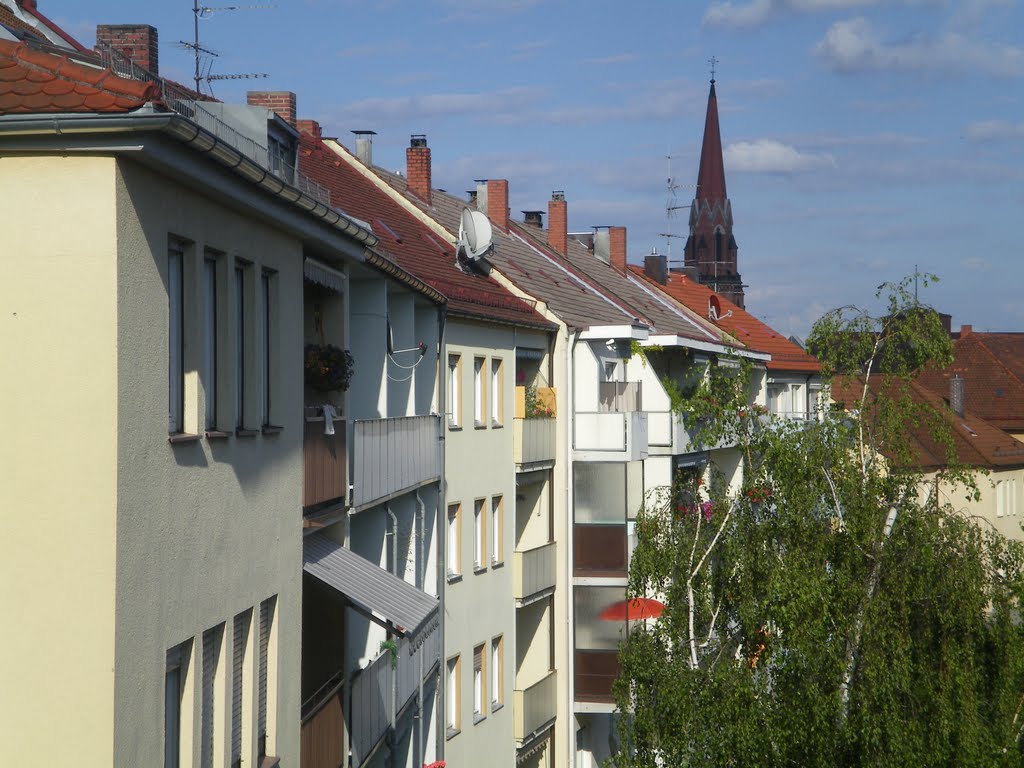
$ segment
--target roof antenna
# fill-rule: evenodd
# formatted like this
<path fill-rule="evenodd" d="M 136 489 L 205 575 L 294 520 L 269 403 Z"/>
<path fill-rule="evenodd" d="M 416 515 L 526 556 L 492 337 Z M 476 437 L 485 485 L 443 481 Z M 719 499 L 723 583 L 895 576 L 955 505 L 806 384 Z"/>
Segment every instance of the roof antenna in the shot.
<path fill-rule="evenodd" d="M 193 0 L 194 28 L 193 42 L 179 41 L 179 45 L 192 51 L 194 58 L 194 87 L 197 94 L 201 94 L 200 87 L 203 82 L 209 84 L 217 80 L 255 79 L 268 77 L 267 73 L 255 73 L 218 75 L 210 74 L 212 66 L 212 60 L 204 61 L 204 57 L 216 57 L 220 54 L 201 46 L 199 34 L 199 20 L 209 18 L 218 12 L 254 9 L 269 9 L 277 7 L 273 5 L 258 5 L 211 7 L 199 5 L 199 0 Z M 209 87 L 212 95 L 212 86 Z"/>
<path fill-rule="evenodd" d="M 672 163 L 673 157 L 670 150 L 666 156 L 668 172 L 667 179 L 667 195 L 665 208 L 667 221 L 667 231 L 658 235 L 666 239 L 666 260 L 670 265 L 672 250 L 672 239 L 685 237 L 681 234 L 674 234 L 672 230 L 672 220 L 676 215 L 675 211 L 692 208 L 692 204 L 682 205 L 677 204 L 676 192 L 684 185 L 679 184 L 672 174 Z"/>

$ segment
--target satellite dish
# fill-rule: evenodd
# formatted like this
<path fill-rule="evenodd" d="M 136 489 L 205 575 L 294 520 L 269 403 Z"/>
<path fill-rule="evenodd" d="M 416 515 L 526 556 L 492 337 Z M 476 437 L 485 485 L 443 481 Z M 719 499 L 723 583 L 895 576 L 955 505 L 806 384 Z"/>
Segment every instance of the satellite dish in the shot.
<path fill-rule="evenodd" d="M 472 261 L 478 260 L 492 248 L 492 228 L 490 222 L 484 214 L 466 207 L 462 210 L 458 244 L 456 248 L 464 254 L 466 258 Z"/>
<path fill-rule="evenodd" d="M 708 316 L 711 320 L 718 320 L 721 314 L 721 305 L 717 296 L 712 295 L 709 297 Z"/>

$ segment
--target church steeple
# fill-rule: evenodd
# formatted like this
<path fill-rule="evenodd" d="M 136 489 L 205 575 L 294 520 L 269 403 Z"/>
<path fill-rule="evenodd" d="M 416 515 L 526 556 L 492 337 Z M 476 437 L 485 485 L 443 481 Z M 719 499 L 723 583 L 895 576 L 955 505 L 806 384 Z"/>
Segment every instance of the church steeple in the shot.
<path fill-rule="evenodd" d="M 733 232 L 731 204 L 727 195 L 714 74 L 716 60 L 712 59 L 712 74 L 698 174 L 696 193 L 690 211 L 690 231 L 685 250 L 685 265 L 696 268 L 701 283 L 707 286 L 744 308 L 744 291 L 737 265 L 737 247 Z"/>

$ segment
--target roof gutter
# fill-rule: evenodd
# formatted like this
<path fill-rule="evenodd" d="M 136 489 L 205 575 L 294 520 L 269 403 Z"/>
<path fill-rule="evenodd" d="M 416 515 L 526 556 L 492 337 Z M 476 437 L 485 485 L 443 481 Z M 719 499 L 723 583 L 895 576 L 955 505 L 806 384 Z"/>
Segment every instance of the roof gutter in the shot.
<path fill-rule="evenodd" d="M 0 137 L 63 136 L 86 136 L 100 134 L 122 134 L 153 133 L 166 135 L 202 154 L 208 155 L 224 167 L 280 199 L 312 215 L 338 231 L 368 247 L 376 245 L 379 241 L 373 233 L 343 213 L 326 205 L 295 187 L 288 184 L 223 140 L 192 122 L 173 113 L 136 112 L 123 115 L 68 114 L 56 115 L 6 115 L 0 118 Z"/>
<path fill-rule="evenodd" d="M 426 296 L 435 302 L 442 305 L 447 303 L 447 298 L 441 293 L 428 284 L 419 279 L 396 264 L 373 250 L 367 249 L 364 255 L 365 263 L 378 269 Z"/>

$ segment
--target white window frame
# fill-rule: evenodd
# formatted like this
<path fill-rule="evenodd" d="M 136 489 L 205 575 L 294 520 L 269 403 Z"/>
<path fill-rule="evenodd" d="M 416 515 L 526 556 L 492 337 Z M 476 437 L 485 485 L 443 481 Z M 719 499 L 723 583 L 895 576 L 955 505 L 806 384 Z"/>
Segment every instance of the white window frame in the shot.
<path fill-rule="evenodd" d="M 167 265 L 168 269 L 167 281 L 168 299 L 168 376 L 169 434 L 180 434 L 184 432 L 184 296 L 185 258 L 185 245 L 178 241 L 171 240 L 168 245 Z"/>
<path fill-rule="evenodd" d="M 479 722 L 485 718 L 487 713 L 486 706 L 487 699 L 486 684 L 486 655 L 487 649 L 486 644 L 481 643 L 473 649 L 473 687 L 474 709 L 474 724 Z"/>
<path fill-rule="evenodd" d="M 503 653 L 503 636 L 499 635 L 491 640 L 490 648 L 491 654 L 491 708 L 492 712 L 504 704 Z"/>
<path fill-rule="evenodd" d="M 461 377 L 461 355 L 456 353 L 448 354 L 449 422 L 449 428 L 459 430 L 462 426 L 462 408 Z"/>
<path fill-rule="evenodd" d="M 448 579 L 454 579 L 460 577 L 462 572 L 461 553 L 461 504 L 457 503 L 448 504 L 447 515 L 447 551 L 446 565 Z"/>
<path fill-rule="evenodd" d="M 503 562 L 503 532 L 504 521 L 503 496 L 497 495 L 491 498 L 491 546 L 490 561 L 492 565 L 497 565 Z"/>
<path fill-rule="evenodd" d="M 486 379 L 485 380 L 484 369 L 486 359 L 482 357 L 474 357 L 474 417 L 475 427 L 478 429 L 486 428 L 487 424 Z"/>
<path fill-rule="evenodd" d="M 499 427 L 503 425 L 504 392 L 503 379 L 503 360 L 500 358 L 492 358 L 490 376 L 491 384 L 490 418 L 492 427 Z"/>
<path fill-rule="evenodd" d="M 461 658 L 458 654 L 446 660 L 446 730 L 448 739 L 460 732 L 461 726 L 460 686 L 461 676 Z"/>
<path fill-rule="evenodd" d="M 474 571 L 480 571 L 485 570 L 487 566 L 486 514 L 485 509 L 486 499 L 481 498 L 474 501 Z"/>

